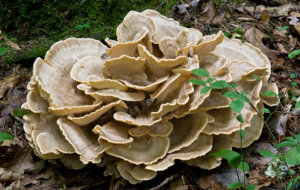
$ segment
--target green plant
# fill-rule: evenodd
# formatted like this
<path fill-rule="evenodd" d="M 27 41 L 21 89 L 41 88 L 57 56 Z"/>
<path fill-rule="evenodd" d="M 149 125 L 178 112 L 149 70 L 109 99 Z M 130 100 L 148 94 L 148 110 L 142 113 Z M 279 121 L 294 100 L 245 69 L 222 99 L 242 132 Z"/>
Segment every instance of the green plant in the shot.
<path fill-rule="evenodd" d="M 9 133 L 0 132 L 0 142 L 4 141 L 5 140 L 9 140 L 7 139 L 13 140 L 14 139 L 12 135 L 8 134 Z"/>
<path fill-rule="evenodd" d="M 267 128 L 275 143 L 275 146 L 281 154 L 275 155 L 270 151 L 265 150 L 260 152 L 261 155 L 267 157 L 271 157 L 273 162 L 278 162 L 287 166 L 289 177 L 290 175 L 290 179 L 288 186 L 284 188 L 288 190 L 295 187 L 297 181 L 300 177 L 293 178 L 293 172 L 289 169 L 288 164 L 293 165 L 300 165 L 300 134 L 296 135 L 295 139 L 291 137 L 286 137 L 284 142 L 278 143 L 269 126 L 267 122 L 273 114 L 277 112 L 279 102 L 276 109 L 272 113 L 269 109 L 265 108 L 261 110 L 262 111 L 270 114 L 266 120 L 260 113 L 260 110 L 257 110 L 253 104 L 253 94 L 251 100 L 246 97 L 248 93 L 243 91 L 239 92 L 235 89 L 237 85 L 232 83 L 228 83 L 223 80 L 218 80 L 210 77 L 210 73 L 204 69 L 201 68 L 192 70 L 193 73 L 198 76 L 208 78 L 205 81 L 200 79 L 193 79 L 189 80 L 191 83 L 204 86 L 200 92 L 202 94 L 207 92 L 211 89 L 221 89 L 225 90 L 224 96 L 232 99 L 230 106 L 231 109 L 239 114 L 236 118 L 240 123 L 240 129 L 238 132 L 240 135 L 241 143 L 241 152 L 240 154 L 234 151 L 224 149 L 214 153 L 210 155 L 221 157 L 227 160 L 229 165 L 237 171 L 237 168 L 244 172 L 244 178 L 242 183 L 238 176 L 239 181 L 231 184 L 226 188 L 233 189 L 237 188 L 242 187 L 247 190 L 251 190 L 255 189 L 255 185 L 253 184 L 245 186 L 245 171 L 249 170 L 249 165 L 243 161 L 242 139 L 246 137 L 247 134 L 241 127 L 244 122 L 244 118 L 242 117 L 241 112 L 244 106 L 244 103 L 248 103 L 256 112 Z M 271 91 L 267 91 L 262 95 L 267 96 L 278 96 L 275 92 Z M 292 146 L 292 148 L 284 154 L 282 152 L 279 147 L 286 147 L 288 146 Z M 295 108 L 300 108 L 300 100 L 295 104 Z M 292 73 L 290 78 L 295 78 L 297 74 Z M 259 77 L 255 75 L 253 76 L 258 82 Z M 292 86 L 296 87 L 298 85 L 293 83 Z M 297 99 L 294 95 L 291 99 Z M 237 32 L 243 30 L 237 29 Z M 279 168 L 282 165 L 278 165 Z"/>
<path fill-rule="evenodd" d="M 0 56 L 6 53 L 7 52 L 7 48 L 5 47 L 0 47 Z"/>
<path fill-rule="evenodd" d="M 75 28 L 80 30 L 85 29 L 91 29 L 90 23 L 92 22 L 88 22 L 83 25 L 77 25 Z"/>
<path fill-rule="evenodd" d="M 290 28 L 288 27 L 290 26 L 284 26 L 279 30 L 282 31 Z"/>
<path fill-rule="evenodd" d="M 300 54 L 300 50 L 295 50 L 291 52 L 288 56 L 291 60 L 292 59 L 299 54 Z"/>

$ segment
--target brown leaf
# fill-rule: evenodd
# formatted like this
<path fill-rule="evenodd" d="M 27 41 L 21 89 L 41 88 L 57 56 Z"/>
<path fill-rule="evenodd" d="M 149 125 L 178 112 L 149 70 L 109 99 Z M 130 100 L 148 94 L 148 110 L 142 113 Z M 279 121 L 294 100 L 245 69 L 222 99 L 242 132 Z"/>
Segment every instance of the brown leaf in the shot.
<path fill-rule="evenodd" d="M 268 23 L 270 18 L 269 15 L 266 10 L 265 10 L 262 15 L 262 19 L 261 17 L 262 23 L 263 21 L 266 25 Z"/>
<path fill-rule="evenodd" d="M 275 61 L 277 60 L 276 54 L 278 53 L 274 50 L 272 50 L 267 47 L 263 44 L 263 38 L 270 38 L 269 36 L 262 32 L 254 26 L 247 30 L 246 29 L 245 35 L 245 39 L 251 43 L 253 45 L 257 47 L 272 60 Z"/>
<path fill-rule="evenodd" d="M 272 7 L 264 8 L 266 7 L 262 5 L 256 6 L 256 10 L 253 6 L 251 7 L 245 7 L 245 12 L 247 12 L 252 16 L 255 18 L 261 18 L 262 15 L 265 10 L 266 10 L 270 18 L 271 17 L 282 17 L 289 16 L 289 12 L 294 11 L 298 11 L 300 10 L 300 6 L 296 5 L 292 3 L 290 3 L 277 7 Z"/>
<path fill-rule="evenodd" d="M 7 37 L 3 36 L 2 36 L 6 44 L 17 50 L 21 50 L 19 46 L 15 43 L 9 40 Z"/>
<path fill-rule="evenodd" d="M 32 148 L 27 144 L 17 153 L 11 163 L 8 164 L 8 166 L 4 167 L 8 170 L 19 173 L 20 174 L 24 174 L 24 172 L 28 171 L 32 171 L 41 170 L 44 166 L 44 160 L 42 160 L 37 162 L 33 162 L 32 152 Z"/>
<path fill-rule="evenodd" d="M 226 187 L 221 184 L 223 183 L 217 182 L 216 181 L 216 175 L 218 174 L 213 174 L 206 176 L 207 175 L 202 175 L 199 181 L 200 182 L 200 186 L 202 189 L 206 189 L 211 188 L 211 190 L 224 190 L 228 189 Z"/>
<path fill-rule="evenodd" d="M 261 187 L 265 187 L 270 185 L 272 180 L 272 179 L 266 177 L 264 173 L 261 173 L 261 168 L 256 168 L 255 170 L 251 171 L 250 175 L 248 179 L 248 183 L 251 184 L 255 184 L 255 190 L 259 190 Z"/>
<path fill-rule="evenodd" d="M 20 75 L 16 75 L 14 72 L 12 75 L 6 77 L 1 80 L 0 81 L 0 98 L 4 98 L 3 97 L 7 91 L 9 89 L 13 87 L 17 83 L 19 78 L 20 78 Z"/>
<path fill-rule="evenodd" d="M 211 22 L 212 18 L 213 20 L 212 24 L 219 24 L 223 22 L 223 17 L 219 14 L 216 15 L 214 19 L 213 18 L 216 13 L 216 9 L 213 5 L 209 4 L 200 15 L 199 20 L 201 22 L 203 22 L 207 24 L 207 23 Z"/>

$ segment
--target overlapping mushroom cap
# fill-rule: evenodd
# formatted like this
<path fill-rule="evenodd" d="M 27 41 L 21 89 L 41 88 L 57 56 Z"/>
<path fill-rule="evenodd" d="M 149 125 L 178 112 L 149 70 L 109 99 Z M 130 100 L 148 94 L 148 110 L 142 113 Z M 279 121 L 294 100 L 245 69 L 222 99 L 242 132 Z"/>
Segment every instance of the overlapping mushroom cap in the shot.
<path fill-rule="evenodd" d="M 27 101 L 22 107 L 35 113 L 24 116 L 26 137 L 37 155 L 43 159 L 60 159 L 67 166 L 74 169 L 80 169 L 90 162 L 108 167 L 104 174 L 122 177 L 133 184 L 154 178 L 157 172 L 164 170 L 173 165 L 175 160 L 184 160 L 187 164 L 198 166 L 205 169 L 213 169 L 220 165 L 221 158 L 209 155 L 221 149 L 229 149 L 240 146 L 239 136 L 235 134 L 240 128 L 240 124 L 236 119 L 236 113 L 229 108 L 232 99 L 222 96 L 219 90 L 210 90 L 205 93 L 200 93 L 203 86 L 194 85 L 187 81 L 192 78 L 201 78 L 192 73 L 192 69 L 203 68 L 209 71 L 212 77 L 237 84 L 237 90 L 253 94 L 253 105 L 260 111 L 264 103 L 271 106 L 277 103 L 278 99 L 261 95 L 268 89 L 277 90 L 275 85 L 267 83 L 270 73 L 270 61 L 259 49 L 238 40 L 228 40 L 221 31 L 217 35 L 203 36 L 198 30 L 183 27 L 176 21 L 167 18 L 152 10 L 147 10 L 141 13 L 130 11 L 117 29 L 118 41 L 106 39 L 109 49 L 99 41 L 91 39 L 79 39 L 71 38 L 54 44 L 43 59 L 39 58 L 35 61 L 33 75 L 29 84 Z M 242 140 L 244 147 L 248 146 L 260 136 L 263 124 L 250 105 L 246 104 L 241 113 L 245 121 L 241 127 L 247 131 L 248 136 Z M 252 75 L 260 76 L 258 82 Z"/>

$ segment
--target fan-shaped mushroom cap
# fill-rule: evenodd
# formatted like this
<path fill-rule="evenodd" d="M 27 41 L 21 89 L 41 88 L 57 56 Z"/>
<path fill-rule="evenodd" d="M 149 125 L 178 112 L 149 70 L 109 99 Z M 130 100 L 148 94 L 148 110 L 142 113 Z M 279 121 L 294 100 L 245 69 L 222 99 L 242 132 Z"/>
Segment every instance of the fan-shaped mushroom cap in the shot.
<path fill-rule="evenodd" d="M 209 155 L 223 149 L 227 149 L 231 150 L 233 145 L 235 142 L 235 133 L 232 134 L 228 135 L 213 135 L 213 145 L 211 150 L 204 156 L 203 156 L 186 161 L 185 162 L 189 165 L 193 166 L 197 166 L 201 168 L 210 170 L 215 168 L 219 166 L 221 163 L 222 158 L 215 156 Z"/>
<path fill-rule="evenodd" d="M 212 147 L 213 139 L 211 135 L 200 134 L 198 138 L 190 145 L 168 155 L 164 158 L 156 163 L 155 164 L 147 165 L 146 168 L 147 169 L 155 171 L 162 171 L 175 164 L 175 159 L 182 160 L 189 160 L 204 155 L 212 149 Z"/>
<path fill-rule="evenodd" d="M 133 127 L 124 123 L 114 121 L 110 121 L 112 122 L 107 123 L 101 127 L 102 126 L 97 125 L 93 130 L 93 131 L 95 134 L 99 134 L 99 138 L 98 140 L 100 143 L 102 139 L 107 141 L 113 144 L 127 144 L 132 142 L 133 140 L 133 138 L 132 137 L 128 137 L 128 131 Z"/>
<path fill-rule="evenodd" d="M 166 154 L 169 146 L 169 138 L 167 137 L 152 137 L 148 135 L 145 135 L 141 137 L 133 137 L 133 142 L 129 143 L 130 147 L 122 145 L 113 145 L 110 149 L 106 150 L 106 153 L 110 155 L 115 157 L 120 158 L 126 161 L 137 165 L 142 164 L 150 164 L 155 162 L 159 159 L 163 158 Z"/>
<path fill-rule="evenodd" d="M 128 108 L 126 104 L 123 101 L 119 100 L 119 101 L 111 103 L 107 105 L 105 105 L 95 111 L 80 117 L 76 117 L 75 115 L 68 115 L 68 117 L 67 118 L 72 121 L 79 126 L 83 126 L 88 124 L 94 121 L 102 115 L 106 113 L 109 110 L 116 106 L 118 106 L 126 109 Z"/>
<path fill-rule="evenodd" d="M 172 69 L 172 72 L 175 73 L 190 74 L 192 74 L 192 70 L 195 69 L 199 68 L 199 63 L 198 56 L 196 55 L 192 58 L 188 58 L 188 63 L 185 65 L 178 67 L 174 69 Z"/>
<path fill-rule="evenodd" d="M 169 136 L 170 140 L 170 144 L 169 148 L 168 153 L 171 153 L 179 150 L 190 145 L 191 144 L 196 140 L 201 132 L 202 132 L 208 121 L 208 118 L 207 118 L 205 113 L 200 113 L 196 114 L 191 114 L 181 118 L 177 119 L 172 119 L 171 121 L 173 125 L 173 130 Z M 188 127 L 183 127 L 185 126 L 190 126 Z"/>
<path fill-rule="evenodd" d="M 197 45 L 199 43 L 203 36 L 201 32 L 199 30 L 192 28 L 188 28 L 189 32 L 188 30 L 188 33 L 186 41 L 188 44 L 190 41 L 191 45 L 191 46 Z M 193 52 L 193 48 L 191 47 L 189 50 L 190 57 L 191 55 L 192 57 L 194 53 Z"/>
<path fill-rule="evenodd" d="M 105 41 L 109 47 L 111 47 L 119 43 L 118 42 L 118 41 L 113 40 L 108 38 L 105 38 Z"/>
<path fill-rule="evenodd" d="M 147 60 L 147 66 L 155 75 L 155 76 L 159 78 L 165 76 L 169 74 L 171 70 L 172 69 L 179 66 L 184 65 L 188 63 L 188 61 L 187 57 L 183 56 L 179 56 L 175 58 L 177 59 L 158 59 L 154 56 L 147 50 L 145 46 L 139 45 L 138 46 L 139 55 L 143 58 Z"/>
<path fill-rule="evenodd" d="M 45 114 L 49 113 L 48 110 L 49 105 L 48 102 L 47 102 L 41 98 L 41 96 L 34 91 L 29 91 L 27 95 L 27 108 L 23 108 L 26 106 L 24 106 L 21 108 L 29 110 L 35 113 Z"/>
<path fill-rule="evenodd" d="M 259 138 L 263 129 L 264 122 L 261 119 L 256 113 L 251 120 L 251 124 L 250 126 L 245 128 L 244 130 L 247 134 L 246 136 L 242 138 L 242 145 L 241 147 L 241 142 L 240 133 L 236 133 L 236 140 L 234 146 L 234 147 L 239 148 L 244 148 L 248 147 L 252 143 Z M 257 106 L 257 110 L 258 110 L 260 115 L 263 115 L 264 112 L 260 110 L 264 109 L 263 102 L 259 102 Z"/>
<path fill-rule="evenodd" d="M 193 50 L 194 54 L 198 55 L 198 57 L 202 57 L 200 56 L 206 53 L 209 53 L 215 50 L 216 46 L 223 42 L 224 34 L 223 35 L 222 31 L 219 31 L 217 35 L 215 35 L 211 38 L 202 42 L 202 39 L 200 44 L 196 45 L 193 46 Z"/>
<path fill-rule="evenodd" d="M 99 143 L 98 144 L 97 135 L 93 133 L 92 134 L 92 130 L 86 127 L 81 128 L 72 122 L 65 118 L 60 118 L 57 122 L 59 126 L 60 129 L 67 140 L 74 148 L 76 153 L 80 155 L 80 160 L 85 164 L 86 164 L 90 162 L 94 163 L 98 163 L 101 161 L 101 157 L 104 151 L 105 151 L 111 147 L 111 144 L 107 142 L 103 141 Z"/>
<path fill-rule="evenodd" d="M 134 165 L 128 162 L 124 161 L 120 161 L 119 163 L 118 161 L 117 167 L 120 174 L 124 179 L 128 180 L 131 184 L 135 184 L 143 182 L 141 181 L 143 180 L 139 180 L 133 177 L 129 172 L 130 169 L 134 167 Z"/>
<path fill-rule="evenodd" d="M 228 98 L 224 97 L 221 93 L 217 92 L 211 92 L 209 97 L 207 97 L 204 101 L 194 112 L 203 112 L 214 109 L 227 108 L 229 107 L 231 102 L 230 98 Z"/>
<path fill-rule="evenodd" d="M 134 137 L 140 137 L 144 135 L 148 134 L 153 137 L 168 137 L 171 132 L 172 132 L 173 128 L 173 124 L 171 122 L 167 122 L 165 123 L 158 123 L 151 126 L 147 126 L 141 127 L 133 128 L 129 130 L 129 134 Z"/>
<path fill-rule="evenodd" d="M 157 44 L 158 44 L 161 39 L 165 37 L 177 37 L 182 28 L 181 29 L 180 23 L 174 20 L 175 19 L 168 18 L 160 14 L 159 13 L 159 12 L 152 10 L 146 10 L 141 13 L 145 15 L 149 18 L 154 21 L 155 27 L 157 32 L 156 33 L 153 39 L 153 42 Z"/>
<path fill-rule="evenodd" d="M 26 122 L 27 129 L 24 129 L 30 134 L 33 143 L 40 156 L 47 159 L 55 159 L 63 157 L 63 153 L 75 153 L 74 148 L 70 144 L 63 136 L 56 122 L 58 118 L 57 116 L 50 114 L 45 115 L 45 114 L 31 114 L 23 116 Z M 29 126 L 31 129 L 28 130 Z"/>
<path fill-rule="evenodd" d="M 144 181 L 152 179 L 156 176 L 157 172 L 155 171 L 145 169 L 145 166 L 143 165 L 135 165 L 131 168 L 130 168 L 128 172 L 136 179 Z"/>
<path fill-rule="evenodd" d="M 77 170 L 84 168 L 86 165 L 81 162 L 79 156 L 80 155 L 74 154 L 66 154 L 60 159 L 63 164 L 68 168 L 70 169 Z"/>
<path fill-rule="evenodd" d="M 277 105 L 279 101 L 279 97 L 277 96 L 268 96 L 262 95 L 267 91 L 272 91 L 277 94 L 278 94 L 278 89 L 275 83 L 264 83 L 262 87 L 260 92 L 260 96 L 263 103 L 267 104 L 269 106 L 275 106 Z"/>

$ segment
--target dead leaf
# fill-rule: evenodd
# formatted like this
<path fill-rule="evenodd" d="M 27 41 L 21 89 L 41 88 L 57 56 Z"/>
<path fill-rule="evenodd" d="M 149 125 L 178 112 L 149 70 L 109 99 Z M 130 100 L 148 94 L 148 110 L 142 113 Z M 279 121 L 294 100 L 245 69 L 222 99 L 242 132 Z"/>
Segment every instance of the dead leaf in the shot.
<path fill-rule="evenodd" d="M 265 10 L 266 10 L 270 18 L 271 17 L 284 17 L 289 16 L 289 12 L 294 11 L 298 11 L 300 10 L 300 6 L 296 5 L 292 3 L 290 3 L 277 7 L 266 7 L 262 5 L 256 6 L 256 10 L 254 7 L 255 6 L 249 7 L 245 7 L 245 12 L 248 12 L 253 18 L 257 18 L 257 19 L 261 18 L 262 15 Z"/>
<path fill-rule="evenodd" d="M 20 75 L 16 75 L 14 72 L 12 75 L 6 77 L 1 80 L 0 81 L 0 98 L 3 98 L 8 89 L 9 89 L 15 86 L 15 85 L 18 81 L 18 80 L 20 77 Z"/>
<path fill-rule="evenodd" d="M 213 174 L 206 176 L 207 175 L 202 175 L 199 181 L 200 182 L 200 186 L 202 189 L 206 189 L 211 188 L 211 190 L 224 190 L 228 189 L 226 187 L 222 185 L 222 183 L 216 181 L 216 175 L 218 174 Z"/>
<path fill-rule="evenodd" d="M 20 174 L 16 172 L 10 171 L 0 167 L 0 182 L 12 182 L 21 178 L 21 174 Z"/>
<path fill-rule="evenodd" d="M 262 19 L 261 17 L 262 23 L 263 21 L 266 25 L 268 23 L 270 18 L 269 15 L 266 10 L 265 10 L 262 15 Z"/>
<path fill-rule="evenodd" d="M 43 160 L 37 162 L 33 162 L 32 152 L 32 148 L 27 144 L 18 152 L 16 154 L 14 157 L 14 158 L 11 163 L 8 164 L 5 168 L 8 170 L 19 173 L 20 174 L 24 174 L 24 172 L 35 171 L 41 170 L 44 166 L 45 161 Z"/>
<path fill-rule="evenodd" d="M 183 176 L 180 177 L 176 180 L 171 182 L 170 185 L 170 190 L 188 190 L 189 188 L 189 186 L 185 184 Z"/>
<path fill-rule="evenodd" d="M 207 24 L 210 23 L 214 16 L 216 12 L 216 8 L 212 5 L 210 4 L 206 6 L 206 7 L 200 15 L 199 20 L 199 21 Z M 212 23 L 215 24 L 219 24 L 223 22 L 223 16 L 222 18 L 221 14 L 217 14 L 214 19 Z"/>
<path fill-rule="evenodd" d="M 286 123 L 288 120 L 288 114 L 276 114 L 274 118 L 268 122 L 268 124 L 272 130 L 274 130 L 277 136 L 281 139 L 283 139 L 285 136 L 285 131 Z"/>
<path fill-rule="evenodd" d="M 21 50 L 21 48 L 15 43 L 9 40 L 7 37 L 3 36 L 2 36 L 6 44 L 17 50 Z"/>
<path fill-rule="evenodd" d="M 266 187 L 270 185 L 272 180 L 272 179 L 269 178 L 265 176 L 264 172 L 259 168 L 254 169 L 256 170 L 251 171 L 250 175 L 248 179 L 249 184 L 255 184 L 255 190 L 259 190 L 262 187 Z"/>
<path fill-rule="evenodd" d="M 228 186 L 230 184 L 235 182 L 239 182 L 239 179 L 244 179 L 244 174 L 241 170 L 237 170 L 238 172 L 239 178 L 238 177 L 236 171 L 236 170 L 231 167 L 229 166 L 227 166 L 223 168 L 217 173 L 216 177 L 216 181 L 219 182 L 221 182 L 224 186 Z M 246 183 L 247 185 L 247 182 Z"/>
<path fill-rule="evenodd" d="M 289 21 L 290 26 L 291 25 L 297 26 L 298 24 L 296 23 L 300 20 L 296 17 L 298 16 L 292 15 L 286 18 L 292 19 Z"/>
<path fill-rule="evenodd" d="M 297 32 L 300 37 L 300 22 L 296 22 L 298 23 L 295 25 L 293 25 L 293 27 Z M 291 13 L 290 11 L 290 16 L 293 16 L 300 17 L 300 13 L 292 11 Z"/>
<path fill-rule="evenodd" d="M 249 29 L 245 31 L 245 39 L 251 43 L 253 45 L 257 47 L 266 55 L 273 61 L 276 61 L 277 59 L 277 55 L 276 57 L 277 52 L 274 50 L 272 50 L 267 47 L 263 44 L 263 38 L 270 38 L 269 36 L 262 32 L 254 26 Z"/>

